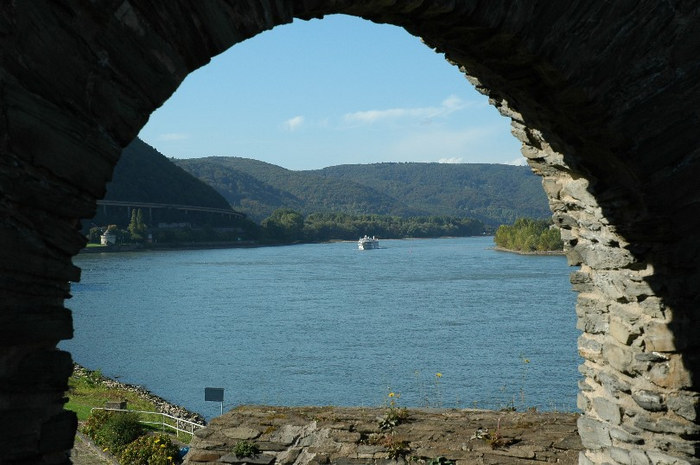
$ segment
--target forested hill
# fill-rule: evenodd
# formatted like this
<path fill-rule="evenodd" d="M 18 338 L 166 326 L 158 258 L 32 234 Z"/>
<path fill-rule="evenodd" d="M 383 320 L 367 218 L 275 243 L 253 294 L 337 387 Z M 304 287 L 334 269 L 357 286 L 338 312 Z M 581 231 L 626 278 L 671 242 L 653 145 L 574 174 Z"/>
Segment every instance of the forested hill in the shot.
<path fill-rule="evenodd" d="M 201 206 L 219 208 L 230 208 L 229 203 L 213 188 L 176 165 L 163 155 L 149 145 L 137 138 L 124 149 L 114 172 L 112 181 L 108 184 L 105 200 L 124 201 L 132 201 Z"/>
<path fill-rule="evenodd" d="M 385 193 L 396 199 L 401 199 L 413 208 L 434 215 L 458 216 L 471 217 L 492 224 L 512 223 L 517 217 L 547 218 L 551 216 L 546 196 L 541 184 L 541 178 L 532 173 L 529 167 L 497 164 L 396 163 L 380 163 L 368 165 L 346 165 L 334 166 L 312 172 L 322 176 L 354 182 Z"/>
<path fill-rule="evenodd" d="M 539 178 L 527 167 L 487 164 L 387 163 L 364 165 L 341 165 L 319 170 L 293 171 L 267 163 L 241 157 L 210 157 L 206 158 L 173 160 L 180 166 L 213 187 L 229 201 L 234 209 L 246 212 L 252 219 L 260 221 L 279 208 L 290 208 L 304 214 L 316 212 L 336 212 L 352 214 L 376 214 L 402 216 L 450 216 L 475 218 L 491 225 L 511 223 L 518 217 L 547 218 L 551 215 Z"/>

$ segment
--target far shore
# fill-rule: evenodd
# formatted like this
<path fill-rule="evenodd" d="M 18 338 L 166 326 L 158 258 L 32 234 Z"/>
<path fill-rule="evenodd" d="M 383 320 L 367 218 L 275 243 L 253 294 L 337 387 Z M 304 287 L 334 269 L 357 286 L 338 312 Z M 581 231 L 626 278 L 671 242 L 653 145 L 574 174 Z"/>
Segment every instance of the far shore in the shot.
<path fill-rule="evenodd" d="M 493 246 L 493 250 L 501 252 L 515 253 L 521 255 L 537 255 L 535 256 L 541 255 L 546 256 L 550 255 L 554 256 L 565 255 L 565 253 L 563 250 L 549 251 L 524 251 L 509 249 L 497 246 Z"/>
<path fill-rule="evenodd" d="M 341 242 L 352 243 L 356 242 L 355 240 L 341 239 L 330 239 L 326 241 L 294 242 L 266 242 L 244 241 L 200 242 L 178 243 L 141 243 L 125 244 L 105 246 L 94 244 L 87 246 L 80 250 L 79 254 L 110 253 L 173 250 L 198 250 L 217 249 L 270 247 L 305 244 L 324 243 L 336 243 Z M 484 237 L 481 235 L 476 236 L 448 236 L 426 237 L 384 238 L 386 240 L 409 240 L 432 239 L 450 238 L 459 237 Z M 510 251 L 506 249 L 501 249 L 504 251 Z"/>

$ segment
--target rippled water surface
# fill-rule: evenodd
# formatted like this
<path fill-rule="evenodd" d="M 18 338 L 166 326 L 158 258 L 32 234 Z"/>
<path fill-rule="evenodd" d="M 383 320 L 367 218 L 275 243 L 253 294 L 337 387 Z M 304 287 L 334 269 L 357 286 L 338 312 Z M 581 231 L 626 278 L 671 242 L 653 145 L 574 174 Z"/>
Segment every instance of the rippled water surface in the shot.
<path fill-rule="evenodd" d="M 508 406 L 574 410 L 578 377 L 574 302 L 565 258 L 558 256 L 525 256 L 493 251 L 491 237 L 470 238 L 382 241 L 380 250 L 358 251 L 354 243 L 309 244 L 279 247 L 79 255 L 74 262 L 83 269 L 81 282 L 72 284 L 73 298 L 65 303 L 74 313 L 75 339 L 61 343 L 80 364 L 125 382 L 139 384 L 165 398 L 209 417 L 219 413 L 219 404 L 204 401 L 204 387 L 224 387 L 226 406 L 249 403 L 291 405 L 384 405 L 389 391 L 401 393 L 400 404 L 407 406 L 479 407 L 496 408 Z"/>

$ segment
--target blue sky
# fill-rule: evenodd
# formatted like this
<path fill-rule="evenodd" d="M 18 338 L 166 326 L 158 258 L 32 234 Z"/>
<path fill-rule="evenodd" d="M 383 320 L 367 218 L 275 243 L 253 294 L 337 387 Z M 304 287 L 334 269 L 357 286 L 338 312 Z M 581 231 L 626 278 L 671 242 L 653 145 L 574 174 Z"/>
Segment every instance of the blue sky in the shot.
<path fill-rule="evenodd" d="M 402 29 L 347 16 L 333 15 L 320 20 L 299 21 L 265 32 L 233 47 L 213 59 L 211 63 L 189 75 L 172 97 L 154 113 L 140 134 L 141 138 L 168 157 L 240 156 L 264 161 L 295 170 L 312 169 L 341 164 L 387 162 L 523 163 L 520 144 L 510 133 L 510 122 L 489 105 L 486 97 L 476 92 L 457 68 Z"/>

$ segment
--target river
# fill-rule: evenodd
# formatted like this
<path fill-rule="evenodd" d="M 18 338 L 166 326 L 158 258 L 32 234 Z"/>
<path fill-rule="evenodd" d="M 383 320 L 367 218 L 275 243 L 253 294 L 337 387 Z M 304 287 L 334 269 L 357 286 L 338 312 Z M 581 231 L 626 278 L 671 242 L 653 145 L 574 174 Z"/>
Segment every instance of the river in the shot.
<path fill-rule="evenodd" d="M 400 406 L 504 408 L 509 407 L 575 411 L 579 359 L 576 346 L 575 299 L 568 277 L 571 270 L 563 256 L 524 256 L 492 250 L 492 237 L 410 240 L 382 240 L 379 250 L 359 251 L 355 243 L 343 242 L 272 247 L 166 251 L 78 255 L 73 262 L 83 269 L 81 282 L 71 284 L 72 297 L 65 305 L 73 311 L 75 338 L 60 344 L 80 364 L 126 383 L 139 384 L 167 400 L 211 418 L 219 413 L 220 404 L 204 401 L 204 387 L 224 387 L 224 408 L 240 404 L 384 406 L 391 391 Z"/>

